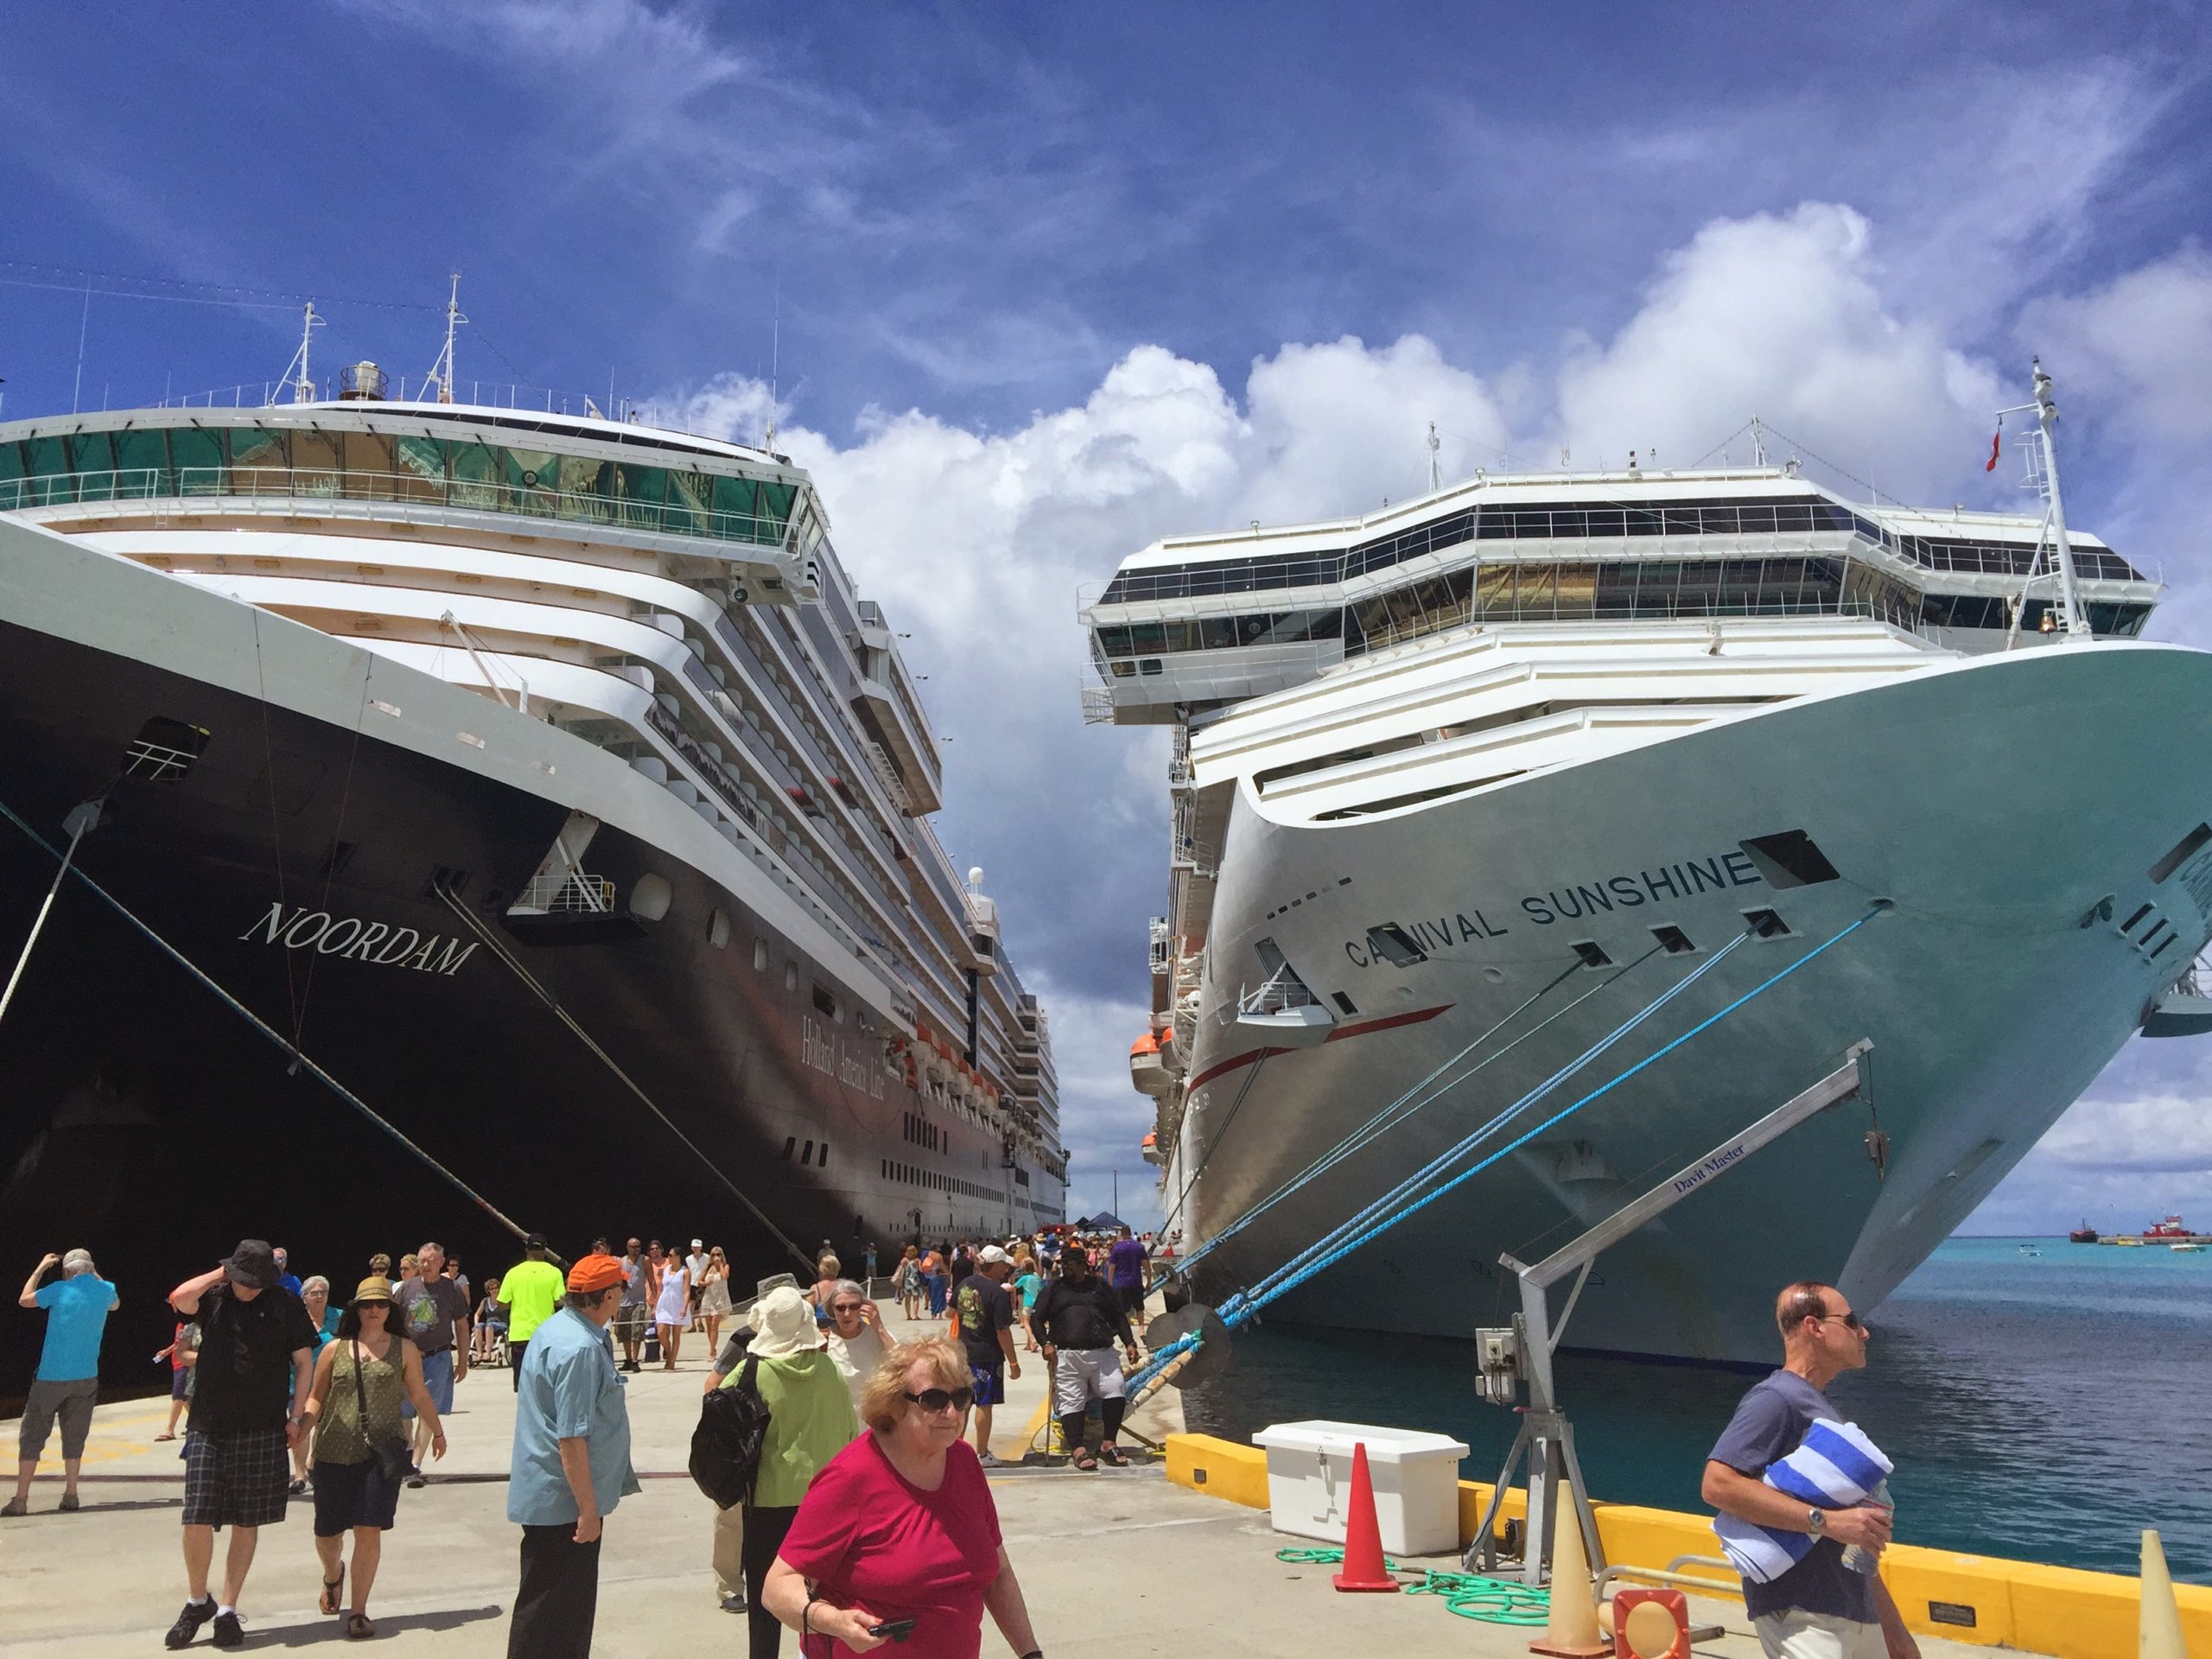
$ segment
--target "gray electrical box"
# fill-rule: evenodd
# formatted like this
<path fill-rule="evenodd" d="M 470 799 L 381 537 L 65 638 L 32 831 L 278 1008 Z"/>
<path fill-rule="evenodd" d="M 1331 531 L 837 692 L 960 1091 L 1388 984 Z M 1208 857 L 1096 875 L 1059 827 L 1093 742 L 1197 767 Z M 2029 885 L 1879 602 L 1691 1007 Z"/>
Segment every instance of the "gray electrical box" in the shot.
<path fill-rule="evenodd" d="M 1476 1333 L 1478 1365 L 1478 1387 L 1481 1397 L 1491 1403 L 1510 1406 L 1516 1402 L 1518 1385 L 1521 1379 L 1521 1344 L 1517 1326 L 1478 1329 Z"/>

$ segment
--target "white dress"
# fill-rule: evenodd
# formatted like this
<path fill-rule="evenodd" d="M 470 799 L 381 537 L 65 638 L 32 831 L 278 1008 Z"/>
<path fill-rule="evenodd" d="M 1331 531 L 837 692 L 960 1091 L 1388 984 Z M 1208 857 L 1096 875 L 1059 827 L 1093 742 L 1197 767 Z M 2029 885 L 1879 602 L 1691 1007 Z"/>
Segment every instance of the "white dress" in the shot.
<path fill-rule="evenodd" d="M 706 1284 L 700 1299 L 700 1312 L 704 1315 L 715 1317 L 728 1317 L 732 1313 L 733 1307 L 726 1274 L 715 1278 Z"/>
<path fill-rule="evenodd" d="M 687 1268 L 677 1267 L 664 1269 L 654 1318 L 656 1323 L 687 1328 L 690 1323 L 689 1296 L 689 1272 Z"/>

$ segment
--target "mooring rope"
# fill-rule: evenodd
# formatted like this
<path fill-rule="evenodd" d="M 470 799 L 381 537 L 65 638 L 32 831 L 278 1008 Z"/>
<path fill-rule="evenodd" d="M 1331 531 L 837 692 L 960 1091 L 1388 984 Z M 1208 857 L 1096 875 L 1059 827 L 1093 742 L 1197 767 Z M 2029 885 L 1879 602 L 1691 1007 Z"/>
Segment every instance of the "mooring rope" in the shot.
<path fill-rule="evenodd" d="M 528 1237 L 527 1231 L 320 1065 L 283 1033 L 267 1023 L 78 866 L 69 865 L 67 872 L 292 1060 L 518 1239 Z M 0 800 L 0 812 L 50 857 L 64 857 L 5 802 Z"/>

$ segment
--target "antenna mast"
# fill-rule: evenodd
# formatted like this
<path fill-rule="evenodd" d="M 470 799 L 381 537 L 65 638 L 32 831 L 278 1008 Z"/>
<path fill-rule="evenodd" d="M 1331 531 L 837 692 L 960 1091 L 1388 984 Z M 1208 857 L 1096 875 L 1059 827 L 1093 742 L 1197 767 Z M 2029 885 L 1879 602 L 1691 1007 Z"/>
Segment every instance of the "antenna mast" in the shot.
<path fill-rule="evenodd" d="M 1440 442 L 1435 424 L 1433 421 L 1428 423 L 1426 446 L 1429 453 L 1428 469 L 1428 486 L 1431 493 L 1438 492 L 1441 486 L 1440 460 Z"/>
<path fill-rule="evenodd" d="M 1764 468 L 1768 463 L 1764 441 L 1764 432 L 1760 417 L 1754 412 L 1749 423 L 1752 444 L 1753 466 Z"/>
<path fill-rule="evenodd" d="M 278 389 L 291 389 L 296 403 L 304 404 L 315 400 L 315 389 L 309 375 L 309 355 L 313 329 L 325 325 L 326 320 L 316 314 L 313 302 L 309 301 L 304 308 L 302 341 L 276 383 Z"/>
<path fill-rule="evenodd" d="M 441 354 L 426 377 L 426 382 L 435 382 L 438 388 L 436 401 L 443 405 L 454 403 L 452 388 L 456 327 L 470 321 L 459 310 L 457 300 L 460 272 L 449 273 L 451 285 L 446 315 L 446 329 Z"/>
<path fill-rule="evenodd" d="M 780 273 L 779 266 L 775 279 L 772 315 L 771 406 L 762 444 L 763 449 L 772 449 L 775 436 L 779 365 L 780 297 Z"/>
<path fill-rule="evenodd" d="M 2005 414 L 2034 412 L 2038 427 L 2030 451 L 2031 483 L 2041 491 L 2045 503 L 2045 524 L 2053 543 L 2060 588 L 2060 605 L 2063 631 L 2069 639 L 2091 639 L 2094 633 L 2079 598 L 2058 479 L 2053 430 L 2058 416 L 2050 376 L 2041 368 L 2039 356 L 2031 360 L 2032 403 L 1999 411 L 1999 423 Z"/>

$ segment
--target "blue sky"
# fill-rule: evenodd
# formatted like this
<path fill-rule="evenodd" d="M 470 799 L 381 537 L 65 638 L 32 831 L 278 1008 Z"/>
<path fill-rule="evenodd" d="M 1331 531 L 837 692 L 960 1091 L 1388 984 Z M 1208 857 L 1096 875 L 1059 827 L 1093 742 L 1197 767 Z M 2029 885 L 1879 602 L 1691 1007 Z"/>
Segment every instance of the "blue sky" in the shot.
<path fill-rule="evenodd" d="M 2202 247 L 2211 164 L 2202 17 L 2186 7 L 1681 8 L 667 6 L 591 3 L 259 6 L 21 10 L 0 73 L 0 367 L 13 415 L 270 379 L 296 342 L 296 311 L 119 297 L 143 276 L 319 300 L 321 363 L 370 356 L 412 378 L 432 361 L 447 270 L 464 272 L 461 377 L 651 399 L 698 426 L 754 438 L 774 403 L 785 441 L 824 486 L 845 559 L 906 624 L 949 746 L 948 844 L 988 868 L 1024 970 L 1054 998 L 1081 1206 L 1141 1188 L 1144 1107 L 1117 1075 L 1141 1016 L 1142 923 L 1163 890 L 1161 754 L 1155 738 L 1080 728 L 1075 590 L 1159 533 L 1364 507 L 1419 487 L 1427 421 L 1446 432 L 1446 467 L 1619 460 L 1630 446 L 1690 461 L 1759 411 L 1843 474 L 1920 501 L 2006 499 L 1978 470 L 1993 404 L 2017 402 L 2031 349 L 2060 373 L 2073 513 L 2175 583 L 2159 632 L 2212 645 L 2196 559 L 2212 414 L 2212 265 Z M 2136 1045 L 1983 1211 L 1982 1228 L 2131 1222 L 2173 1204 L 2212 1212 L 2212 1140 L 2196 1045 Z"/>

